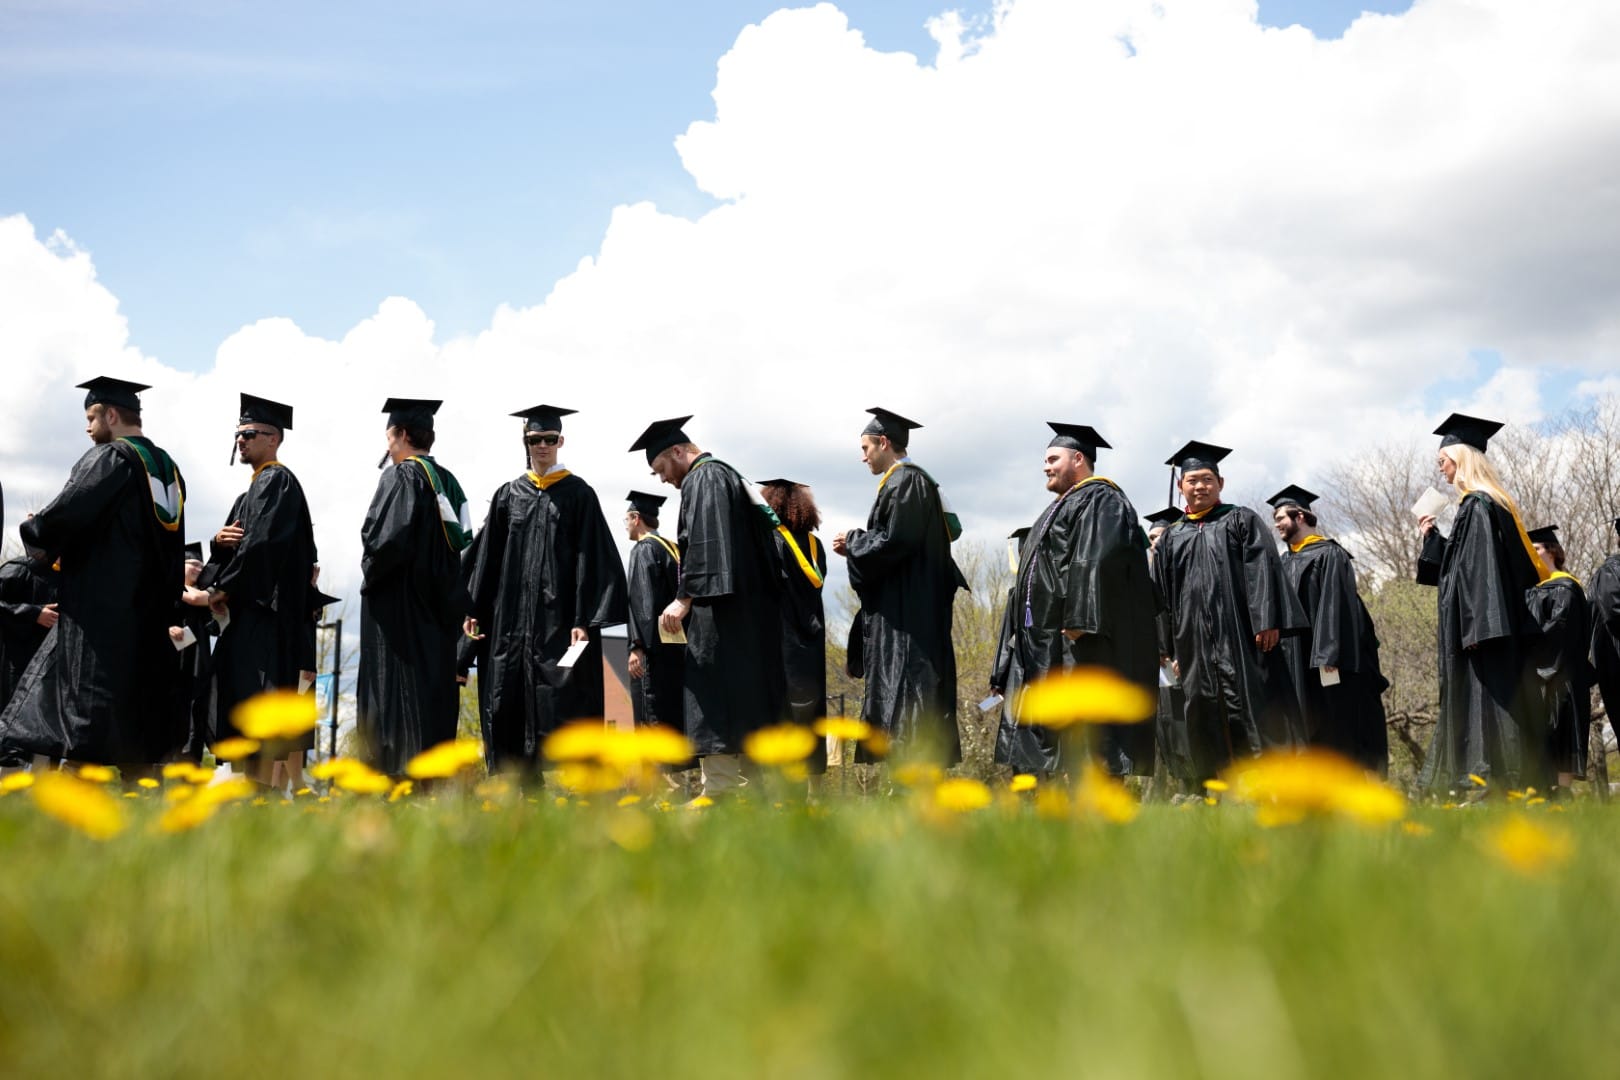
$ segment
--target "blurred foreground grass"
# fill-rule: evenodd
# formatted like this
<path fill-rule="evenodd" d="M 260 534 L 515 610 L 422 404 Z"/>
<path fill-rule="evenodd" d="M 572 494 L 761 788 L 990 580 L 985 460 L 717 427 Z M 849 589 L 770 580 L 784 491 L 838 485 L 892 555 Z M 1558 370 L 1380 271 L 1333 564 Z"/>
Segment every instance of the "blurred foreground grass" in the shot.
<path fill-rule="evenodd" d="M 24 797 L 0 798 L 0 1065 L 8 1076 L 381 1075 L 736 1077 L 1079 1075 L 1145 1077 L 1604 1075 L 1615 1057 L 1603 1016 L 1620 991 L 1620 940 L 1610 929 L 1620 891 L 1620 817 L 1595 805 L 1555 815 L 1506 807 L 1416 811 L 1414 825 L 1371 828 L 1327 821 L 1263 830 L 1245 808 L 1149 807 L 1130 825 L 1041 820 L 1026 806 L 927 820 L 905 800 L 840 802 L 821 810 L 725 804 L 702 812 L 446 799 L 233 804 L 192 833 L 155 833 L 158 799 L 130 800 L 136 820 L 125 834 L 100 844 L 39 815 Z M 1487 837 L 1504 821 L 1526 816 L 1568 832 L 1574 856 L 1534 874 L 1514 870 L 1494 855 Z"/>

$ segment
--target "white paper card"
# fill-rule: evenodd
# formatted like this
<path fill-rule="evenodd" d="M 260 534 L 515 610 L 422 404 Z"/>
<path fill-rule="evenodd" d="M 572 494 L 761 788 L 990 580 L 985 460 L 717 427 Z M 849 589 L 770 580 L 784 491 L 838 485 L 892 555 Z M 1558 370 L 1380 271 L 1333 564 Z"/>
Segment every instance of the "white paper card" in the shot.
<path fill-rule="evenodd" d="M 678 644 L 683 645 L 687 644 L 687 638 L 684 631 L 684 627 L 679 627 L 673 634 L 663 628 L 661 623 L 659 629 L 659 634 L 661 642 L 665 644 Z"/>
<path fill-rule="evenodd" d="M 1004 695 L 1000 694 L 992 694 L 978 704 L 981 711 L 988 711 L 996 707 L 1002 703 L 1004 699 Z"/>
<path fill-rule="evenodd" d="M 1327 687 L 1338 685 L 1341 680 L 1339 671 L 1324 668 L 1319 669 L 1321 685 Z"/>
<path fill-rule="evenodd" d="M 177 652 L 182 651 L 186 648 L 196 643 L 197 638 L 191 627 L 188 626 L 183 628 L 182 637 L 177 641 L 170 640 Z"/>
<path fill-rule="evenodd" d="M 1417 517 L 1439 517 L 1441 512 L 1450 505 L 1450 500 L 1431 486 L 1422 494 L 1412 508 L 1412 513 Z"/>
<path fill-rule="evenodd" d="M 583 641 L 578 641 L 571 645 L 558 662 L 558 667 L 569 668 L 573 667 L 590 643 L 588 639 Z"/>

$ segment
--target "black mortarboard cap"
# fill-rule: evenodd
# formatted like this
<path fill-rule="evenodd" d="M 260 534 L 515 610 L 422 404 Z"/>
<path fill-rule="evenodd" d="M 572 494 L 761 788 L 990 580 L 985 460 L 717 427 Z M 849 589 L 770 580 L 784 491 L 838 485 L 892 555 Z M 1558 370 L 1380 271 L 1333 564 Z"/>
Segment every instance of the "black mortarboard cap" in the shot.
<path fill-rule="evenodd" d="M 1272 496 L 1266 501 L 1276 509 L 1289 504 L 1306 510 L 1310 510 L 1313 503 L 1319 496 L 1297 485 L 1290 484 Z"/>
<path fill-rule="evenodd" d="M 1167 507 L 1143 518 L 1151 524 L 1157 526 L 1162 525 L 1166 526 L 1179 520 L 1183 515 L 1183 511 L 1175 507 Z"/>
<path fill-rule="evenodd" d="M 1021 526 L 1008 535 L 1008 539 L 1015 541 L 1021 544 L 1025 537 L 1032 531 L 1030 526 Z"/>
<path fill-rule="evenodd" d="M 1533 544 L 1554 545 L 1561 546 L 1561 541 L 1557 535 L 1558 525 L 1552 524 L 1527 531 L 1527 537 Z"/>
<path fill-rule="evenodd" d="M 1060 447 L 1080 451 L 1094 466 L 1098 448 L 1112 448 L 1094 428 L 1088 426 L 1048 421 L 1048 425 L 1055 433 L 1047 447 Z"/>
<path fill-rule="evenodd" d="M 310 610 L 318 616 L 328 606 L 340 604 L 342 599 L 324 593 L 316 589 L 312 589 L 308 595 Z"/>
<path fill-rule="evenodd" d="M 139 411 L 141 405 L 137 394 L 151 387 L 147 385 L 110 377 L 102 376 L 93 378 L 77 386 L 87 390 L 84 407 L 88 408 L 96 403 Z"/>
<path fill-rule="evenodd" d="M 666 501 L 666 497 L 632 490 L 625 496 L 631 508 L 640 514 L 657 517 L 660 508 Z"/>
<path fill-rule="evenodd" d="M 1488 440 L 1504 426 L 1501 422 L 1454 413 L 1435 430 L 1434 434 L 1442 436 L 1440 446 L 1443 447 L 1460 443 L 1469 446 L 1482 453 L 1486 451 Z"/>
<path fill-rule="evenodd" d="M 203 547 L 201 541 L 189 542 L 184 545 L 184 554 L 186 559 L 191 560 L 204 561 Z"/>
<path fill-rule="evenodd" d="M 538 405 L 531 408 L 513 413 L 511 415 L 525 420 L 524 431 L 562 432 L 562 417 L 575 414 L 577 410 L 551 405 Z"/>
<path fill-rule="evenodd" d="M 240 396 L 240 412 L 238 423 L 254 422 L 268 424 L 282 430 L 292 430 L 294 407 L 243 392 Z"/>
<path fill-rule="evenodd" d="M 442 404 L 442 400 L 397 398 L 388 398 L 381 411 L 388 414 L 388 427 L 419 427 L 432 430 L 436 412 Z"/>
<path fill-rule="evenodd" d="M 1218 463 L 1231 453 L 1230 449 L 1192 439 L 1170 457 L 1165 463 L 1179 468 L 1183 473 L 1207 468 L 1219 474 Z"/>
<path fill-rule="evenodd" d="M 768 486 L 773 487 L 784 487 L 791 488 L 803 485 L 798 482 L 783 478 L 774 478 L 756 481 L 759 486 L 764 487 Z"/>
<path fill-rule="evenodd" d="M 887 437 L 898 447 L 905 447 L 909 442 L 909 434 L 911 430 L 921 428 L 921 424 L 881 407 L 873 407 L 865 410 L 874 417 L 861 432 L 866 435 L 881 435 Z"/>
<path fill-rule="evenodd" d="M 656 421 L 649 425 L 632 445 L 628 451 L 644 450 L 649 464 L 668 447 L 691 441 L 683 430 L 683 425 L 692 419 L 692 415 Z"/>

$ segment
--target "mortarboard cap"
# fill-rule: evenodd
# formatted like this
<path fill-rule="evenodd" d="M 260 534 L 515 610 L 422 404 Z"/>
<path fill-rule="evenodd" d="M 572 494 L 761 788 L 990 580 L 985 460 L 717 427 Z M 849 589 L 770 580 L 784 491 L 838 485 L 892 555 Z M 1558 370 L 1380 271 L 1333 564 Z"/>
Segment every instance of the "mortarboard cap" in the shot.
<path fill-rule="evenodd" d="M 798 482 L 783 478 L 773 478 L 756 481 L 757 485 L 761 487 L 780 487 L 793 488 L 799 486 L 804 486 Z"/>
<path fill-rule="evenodd" d="M 632 445 L 628 451 L 644 450 L 649 464 L 661 453 L 670 447 L 690 441 L 683 429 L 683 425 L 692 419 L 692 414 L 680 417 L 657 421 L 650 424 Z"/>
<path fill-rule="evenodd" d="M 1093 427 L 1049 421 L 1048 426 L 1056 433 L 1047 447 L 1061 447 L 1079 451 L 1094 465 L 1098 448 L 1112 448 Z"/>
<path fill-rule="evenodd" d="M 1208 469 L 1219 475 L 1218 463 L 1231 453 L 1230 449 L 1192 439 L 1170 457 L 1165 463 L 1177 467 L 1184 473 L 1201 469 Z"/>
<path fill-rule="evenodd" d="M 1143 518 L 1152 525 L 1159 526 L 1166 526 L 1180 520 L 1184 513 L 1181 509 L 1173 507 L 1167 507 Z"/>
<path fill-rule="evenodd" d="M 1527 531 L 1526 535 L 1533 544 L 1554 545 L 1561 546 L 1561 542 L 1557 534 L 1558 524 L 1552 524 Z"/>
<path fill-rule="evenodd" d="M 1032 531 L 1030 526 L 1023 526 L 1014 530 L 1008 536 L 1008 559 L 1011 572 L 1017 573 L 1024 542 Z"/>
<path fill-rule="evenodd" d="M 381 411 L 388 414 L 388 427 L 424 427 L 432 431 L 434 416 L 442 404 L 442 400 L 397 398 L 388 398 Z"/>
<path fill-rule="evenodd" d="M 268 424 L 284 431 L 293 429 L 293 408 L 294 407 L 243 392 L 240 396 L 240 414 L 238 420 L 238 424 L 251 422 Z"/>
<path fill-rule="evenodd" d="M 632 490 L 628 493 L 626 497 L 631 509 L 642 515 L 656 517 L 660 508 L 666 501 L 666 497 Z"/>
<path fill-rule="evenodd" d="M 921 428 L 923 425 L 881 407 L 873 407 L 865 410 L 873 416 L 861 433 L 865 435 L 879 435 L 889 438 L 896 447 L 905 447 L 909 441 L 910 430 Z"/>
<path fill-rule="evenodd" d="M 190 542 L 184 545 L 184 555 L 187 560 L 191 560 L 204 561 L 204 557 L 202 544 L 199 540 L 198 542 Z"/>
<path fill-rule="evenodd" d="M 98 404 L 109 405 L 138 411 L 141 407 L 138 394 L 151 387 L 147 385 L 110 377 L 94 377 L 84 383 L 78 384 L 77 388 L 86 389 L 85 408 Z"/>
<path fill-rule="evenodd" d="M 1440 446 L 1464 444 L 1482 453 L 1486 451 L 1488 440 L 1504 426 L 1501 422 L 1454 413 L 1435 430 L 1434 434 L 1442 436 Z"/>
<path fill-rule="evenodd" d="M 1297 485 L 1290 484 L 1269 498 L 1266 502 L 1275 508 L 1290 505 L 1299 507 L 1306 510 L 1310 510 L 1313 503 L 1319 496 Z"/>
<path fill-rule="evenodd" d="M 562 426 L 562 417 L 575 414 L 577 410 L 550 405 L 539 405 L 513 413 L 511 415 L 525 420 L 524 431 L 561 432 Z"/>
<path fill-rule="evenodd" d="M 342 599 L 324 593 L 316 589 L 312 589 L 308 595 L 311 612 L 318 616 L 328 606 L 340 604 Z"/>

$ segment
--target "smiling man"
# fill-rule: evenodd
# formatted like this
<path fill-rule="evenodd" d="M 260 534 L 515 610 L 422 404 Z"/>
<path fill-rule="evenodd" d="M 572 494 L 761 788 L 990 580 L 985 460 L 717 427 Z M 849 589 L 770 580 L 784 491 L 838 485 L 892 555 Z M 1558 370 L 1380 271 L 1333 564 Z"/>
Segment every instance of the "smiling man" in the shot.
<path fill-rule="evenodd" d="M 1285 658 L 1277 647 L 1281 634 L 1303 632 L 1307 623 L 1283 571 L 1271 530 L 1255 511 L 1222 502 L 1225 481 L 1218 467 L 1230 449 L 1192 440 L 1166 462 L 1179 470 L 1185 513 L 1160 536 L 1152 569 L 1170 611 L 1175 666 L 1184 692 L 1184 716 L 1196 780 L 1211 779 L 1235 758 L 1257 755 L 1267 749 L 1304 743 L 1303 723 Z"/>
<path fill-rule="evenodd" d="M 1151 692 L 1156 686 L 1159 654 L 1155 630 L 1156 600 L 1147 562 L 1147 542 L 1132 504 L 1114 482 L 1094 473 L 1097 451 L 1110 445 L 1090 426 L 1048 422 L 1054 432 L 1043 461 L 1046 490 L 1056 496 L 1036 520 L 1023 544 L 991 680 L 992 692 L 1007 695 L 996 745 L 996 760 L 1019 771 L 1050 775 L 1069 764 L 1062 759 L 1062 742 L 1050 729 L 1018 723 L 1019 693 L 1025 685 L 1049 673 L 1081 665 L 1108 667 Z M 1154 725 L 1139 723 L 1099 726 L 1096 746 L 1106 768 L 1114 775 L 1151 775 L 1154 767 Z"/>

